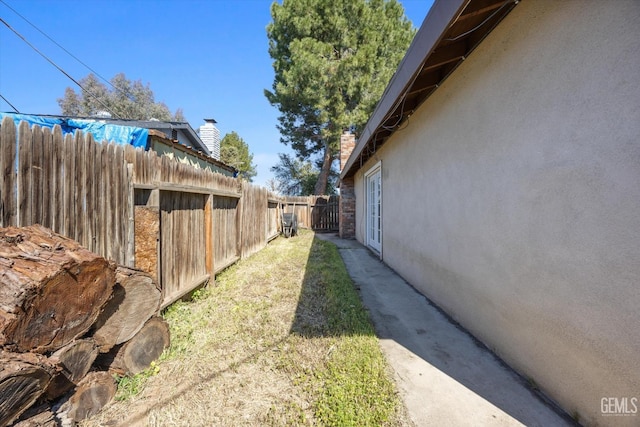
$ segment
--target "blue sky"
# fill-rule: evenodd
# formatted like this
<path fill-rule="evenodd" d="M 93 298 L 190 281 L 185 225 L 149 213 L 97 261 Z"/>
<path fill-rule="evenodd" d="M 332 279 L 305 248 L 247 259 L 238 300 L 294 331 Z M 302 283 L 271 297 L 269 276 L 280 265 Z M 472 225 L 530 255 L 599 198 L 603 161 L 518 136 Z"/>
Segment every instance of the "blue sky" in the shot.
<path fill-rule="evenodd" d="M 258 168 L 255 184 L 263 185 L 272 175 L 269 169 L 278 161 L 278 152 L 290 152 L 289 148 L 279 142 L 280 135 L 276 127 L 278 112 L 264 97 L 264 89 L 271 89 L 273 73 L 265 28 L 270 21 L 270 6 L 273 0 L 0 0 L 0 17 L 78 81 L 91 72 L 59 48 L 2 3 L 9 5 L 59 44 L 107 79 L 122 71 L 129 79 L 149 83 L 157 101 L 164 101 L 173 112 L 181 107 L 192 128 L 197 129 L 206 117 L 216 119 L 222 136 L 235 130 L 248 144 Z M 0 93 L 22 113 L 45 114 L 60 114 L 56 100 L 63 96 L 66 87 L 78 87 L 0 22 Z M 432 0 L 400 0 L 414 26 L 419 27 L 432 4 Z M 13 111 L 9 105 L 0 98 L 0 111 Z"/>

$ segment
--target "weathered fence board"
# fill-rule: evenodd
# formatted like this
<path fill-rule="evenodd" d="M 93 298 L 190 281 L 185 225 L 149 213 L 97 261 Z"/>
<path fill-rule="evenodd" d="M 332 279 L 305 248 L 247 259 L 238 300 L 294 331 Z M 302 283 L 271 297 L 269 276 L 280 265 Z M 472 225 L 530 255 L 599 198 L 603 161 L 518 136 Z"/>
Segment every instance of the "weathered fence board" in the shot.
<path fill-rule="evenodd" d="M 21 122 L 18 131 L 20 141 L 25 141 L 19 145 L 19 151 L 18 158 L 19 162 L 17 171 L 18 175 L 17 197 L 18 203 L 18 226 L 29 225 L 31 218 L 31 205 L 30 201 L 31 184 L 32 140 L 30 126 L 25 122 Z"/>
<path fill-rule="evenodd" d="M 52 153 L 53 155 L 52 144 L 52 136 L 50 128 L 42 128 L 42 138 L 37 137 L 33 138 L 42 144 L 42 175 L 43 179 L 42 196 L 41 225 L 51 229 L 53 228 L 52 223 L 52 209 L 51 207 L 54 201 L 53 184 Z M 32 223 L 37 223 L 39 218 L 34 216 Z M 36 136 L 36 129 L 34 126 L 33 133 Z M 87 248 L 93 250 L 91 246 Z"/>
<path fill-rule="evenodd" d="M 16 195 L 15 191 L 16 177 L 15 167 L 16 153 L 16 130 L 12 118 L 4 117 L 0 131 L 0 193 L 0 215 L 1 225 L 4 227 L 11 225 L 15 225 L 16 217 Z"/>
<path fill-rule="evenodd" d="M 37 124 L 34 128 L 32 135 L 31 154 L 32 158 L 31 177 L 31 189 L 30 194 L 31 216 L 28 220 L 29 225 L 35 223 L 43 217 L 43 211 L 46 203 L 43 196 L 43 190 L 46 182 L 44 179 L 44 150 L 43 143 L 44 135 Z"/>

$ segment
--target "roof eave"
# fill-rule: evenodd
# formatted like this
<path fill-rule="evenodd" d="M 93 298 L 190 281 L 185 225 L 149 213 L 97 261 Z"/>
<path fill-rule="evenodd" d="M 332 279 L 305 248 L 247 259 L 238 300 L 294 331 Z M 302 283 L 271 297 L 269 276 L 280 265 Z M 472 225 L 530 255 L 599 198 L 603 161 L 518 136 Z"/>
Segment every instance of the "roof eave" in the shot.
<path fill-rule="evenodd" d="M 384 92 L 372 115 L 366 125 L 354 149 L 341 173 L 341 178 L 346 177 L 350 172 L 358 156 L 373 136 L 378 127 L 382 124 L 388 114 L 410 84 L 411 80 L 420 69 L 426 57 L 433 51 L 441 37 L 455 18 L 470 0 L 437 0 L 430 9 L 420 28 Z"/>
<path fill-rule="evenodd" d="M 356 145 L 340 175 L 341 179 L 352 176 L 378 148 L 457 67 L 510 11 L 517 4 L 519 0 L 436 0 L 425 19 L 361 134 Z"/>

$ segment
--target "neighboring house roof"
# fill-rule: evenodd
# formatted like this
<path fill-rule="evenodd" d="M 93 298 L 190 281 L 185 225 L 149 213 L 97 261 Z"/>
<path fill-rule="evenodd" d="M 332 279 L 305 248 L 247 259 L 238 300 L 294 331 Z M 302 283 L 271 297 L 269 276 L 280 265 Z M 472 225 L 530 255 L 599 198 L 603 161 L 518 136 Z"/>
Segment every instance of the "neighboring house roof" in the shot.
<path fill-rule="evenodd" d="M 56 115 L 0 113 L 4 116 L 12 116 L 17 123 L 22 119 L 32 124 L 51 127 L 56 124 L 62 125 L 63 133 L 72 132 L 77 129 L 90 131 L 99 140 L 115 140 L 119 143 L 124 143 L 116 129 L 124 127 L 130 129 L 127 142 L 135 146 L 147 146 L 140 143 L 141 138 L 145 143 L 149 132 L 135 132 L 135 129 L 157 130 L 162 132 L 170 139 L 178 140 L 182 144 L 208 155 L 210 154 L 206 146 L 188 122 L 170 121 L 116 119 L 105 117 L 88 117 Z M 104 125 L 113 125 L 119 128 L 113 127 Z"/>
<path fill-rule="evenodd" d="M 192 128 L 188 122 L 171 121 L 143 120 L 111 119 L 113 118 L 93 118 L 96 120 L 104 121 L 113 124 L 128 126 L 132 126 L 155 130 L 163 132 L 168 138 L 177 140 L 182 144 L 190 147 L 207 155 L 210 155 L 209 150 L 193 128 Z M 178 132 L 185 137 L 180 139 Z"/>
<path fill-rule="evenodd" d="M 519 0 L 436 0 L 431 8 L 363 131 L 353 151 L 341 173 L 341 179 L 353 175 L 397 129 L 404 125 L 406 121 L 419 106 L 466 58 L 495 27 L 517 4 Z"/>

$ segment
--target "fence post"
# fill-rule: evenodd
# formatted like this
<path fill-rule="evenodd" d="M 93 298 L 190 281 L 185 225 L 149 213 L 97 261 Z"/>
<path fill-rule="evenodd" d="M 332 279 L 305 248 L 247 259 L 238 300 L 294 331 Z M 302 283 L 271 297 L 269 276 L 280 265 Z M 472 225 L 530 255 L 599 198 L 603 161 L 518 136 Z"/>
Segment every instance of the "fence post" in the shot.
<path fill-rule="evenodd" d="M 135 268 L 135 213 L 134 196 L 133 173 L 133 163 L 127 163 L 127 182 L 128 204 L 129 208 L 128 210 L 127 233 L 127 242 L 126 265 L 131 268 Z"/>
<path fill-rule="evenodd" d="M 242 231 L 243 227 L 243 207 L 245 200 L 245 186 L 241 182 L 240 187 L 241 196 L 238 200 L 236 208 L 236 221 L 237 255 L 241 260 L 244 255 L 243 240 L 243 235 Z"/>

